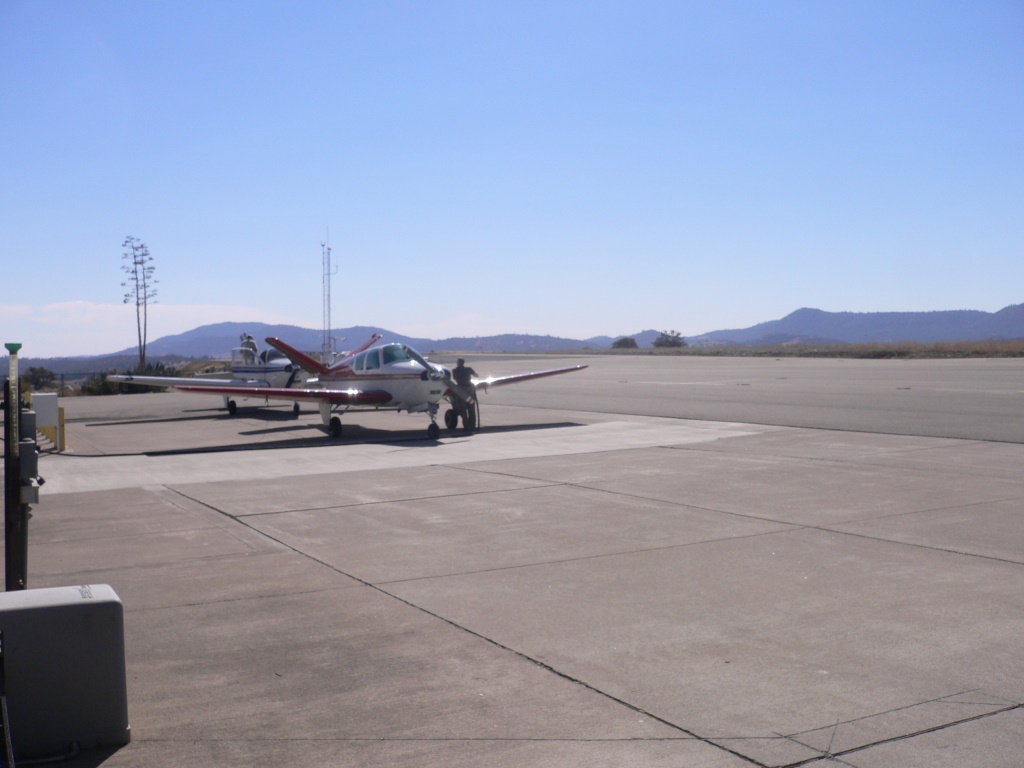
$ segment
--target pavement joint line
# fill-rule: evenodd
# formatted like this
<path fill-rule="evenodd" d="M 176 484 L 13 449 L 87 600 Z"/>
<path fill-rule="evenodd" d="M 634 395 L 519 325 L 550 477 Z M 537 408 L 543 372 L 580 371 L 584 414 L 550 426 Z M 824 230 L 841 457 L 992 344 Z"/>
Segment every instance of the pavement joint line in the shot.
<path fill-rule="evenodd" d="M 882 453 L 867 453 L 848 458 L 837 458 L 817 457 L 779 453 L 764 454 L 758 453 L 742 454 L 741 457 L 751 460 L 757 459 L 770 460 L 784 460 L 794 463 L 819 464 L 860 467 L 898 469 L 883 460 L 884 458 L 901 456 L 918 451 L 940 450 L 939 446 L 925 449 L 912 449 Z M 714 454 L 718 452 L 708 449 L 708 443 L 683 444 L 656 446 L 665 450 L 682 451 L 690 451 L 706 454 Z M 901 473 L 913 473 L 935 475 L 939 470 L 926 466 L 897 467 Z M 940 472 L 944 475 L 959 474 L 976 475 L 979 468 L 971 467 L 964 471 L 959 471 L 955 468 L 945 468 Z M 969 445 L 984 445 L 981 441 L 963 441 Z M 944 446 L 942 450 L 958 449 L 963 446 Z"/>
<path fill-rule="evenodd" d="M 988 712 L 921 729 L 908 733 L 882 739 L 873 742 L 842 750 L 833 754 L 824 753 L 819 757 L 814 757 L 783 765 L 778 768 L 800 768 L 822 759 L 835 759 L 883 745 L 897 742 L 944 730 L 968 723 L 1007 713 L 1017 710 L 1024 709 L 1024 703 L 1019 703 Z"/>
<path fill-rule="evenodd" d="M 791 532 L 795 530 L 815 530 L 826 533 L 851 536 L 893 544 L 914 547 L 922 549 L 984 559 L 1007 564 L 1020 565 L 1024 563 L 1008 559 L 940 547 L 840 530 L 826 526 L 804 524 L 724 510 L 716 509 L 635 494 L 594 487 L 577 483 L 562 483 L 567 487 L 573 487 L 634 499 L 664 503 L 669 505 L 712 513 L 729 515 L 746 519 L 788 526 L 787 530 L 767 532 L 722 540 L 728 540 Z M 878 520 L 913 514 L 924 514 L 986 504 L 1016 501 L 1018 496 L 1005 499 L 990 500 L 974 504 L 918 510 L 868 518 L 862 520 Z M 494 472 L 472 467 L 459 467 L 465 471 L 476 471 L 528 480 L 533 478 L 506 472 Z M 680 544 L 636 551 L 653 551 L 688 545 Z M 843 525 L 849 523 L 837 523 L 833 525 Z M 594 557 L 602 557 L 606 555 L 595 555 Z M 720 540 L 710 540 L 708 543 Z"/>
<path fill-rule="evenodd" d="M 938 512 L 965 510 L 975 507 L 1018 501 L 1024 501 L 1024 497 L 1018 496 L 983 500 L 974 502 L 949 506 L 934 507 L 903 511 L 869 517 L 858 518 L 855 522 L 864 522 L 884 520 Z M 833 525 L 842 525 L 848 523 L 836 523 Z"/>
<path fill-rule="evenodd" d="M 736 517 L 747 520 L 772 523 L 788 526 L 792 528 L 803 528 L 810 527 L 803 524 L 769 518 L 728 510 L 718 509 L 666 499 L 641 495 L 636 493 L 627 493 L 610 489 L 591 486 L 583 483 L 572 483 L 567 482 L 554 484 L 560 486 L 580 489 L 619 497 L 663 504 L 689 510 L 693 510 Z M 526 480 L 537 480 L 530 477 L 509 472 L 499 472 L 468 466 L 458 467 L 464 471 L 479 472 Z"/>
<path fill-rule="evenodd" d="M 277 543 L 299 556 L 317 563 L 364 586 L 480 640 L 569 682 L 573 683 L 632 711 L 680 732 L 693 739 L 731 754 L 760 768 L 770 767 L 750 757 L 715 742 L 651 712 L 557 669 L 551 665 L 530 656 L 425 608 L 395 594 L 379 585 L 344 571 L 336 566 L 312 555 L 297 549 L 285 541 L 250 526 L 246 520 L 235 518 L 211 504 L 191 497 L 179 491 L 168 489 L 194 502 L 204 506 L 248 528 L 257 534 Z"/>
<path fill-rule="evenodd" d="M 934 704 L 948 704 L 958 706 L 988 706 L 1013 707 L 1018 706 L 1022 703 L 1000 697 L 991 697 L 1000 699 L 1000 701 L 955 701 L 951 699 L 969 694 L 979 693 L 982 689 L 967 689 L 942 696 L 931 698 L 846 720 L 837 721 L 833 729 L 841 725 L 849 725 L 893 713 L 906 711 L 923 705 Z M 791 734 L 780 734 L 790 738 L 822 730 L 822 727 L 808 731 L 803 731 Z"/>
<path fill-rule="evenodd" d="M 378 584 L 393 584 L 509 570 L 612 557 L 730 541 L 780 534 L 814 527 L 726 511 L 688 505 L 677 502 L 624 493 L 573 483 L 548 482 L 544 485 L 525 488 L 475 492 L 460 495 L 484 495 L 498 493 L 519 492 L 542 488 L 566 487 L 663 504 L 673 507 L 727 515 L 763 522 L 770 522 L 787 527 L 780 530 L 701 540 L 696 542 L 687 542 L 554 560 L 542 561 L 502 567 L 381 582 Z M 296 549 L 290 545 L 263 531 L 248 525 L 246 519 L 308 510 L 289 510 L 236 516 L 209 503 L 193 497 L 176 488 L 167 487 L 168 491 L 214 511 L 230 520 L 237 521 L 258 534 L 278 543 L 296 553 L 314 560 L 347 576 L 362 582 L 360 578 L 339 570 L 335 566 Z M 537 479 L 514 474 L 498 472 L 457 465 L 453 469 L 527 480 Z M 352 507 L 395 502 L 395 499 L 356 505 Z M 424 497 L 414 499 L 400 500 L 407 502 L 437 497 Z M 351 507 L 325 507 L 324 509 L 347 509 Z M 835 531 L 827 531 L 831 533 L 842 533 Z M 372 582 L 363 582 L 370 586 Z"/>
<path fill-rule="evenodd" d="M 814 526 L 808 525 L 801 528 L 805 529 L 859 538 L 929 551 L 938 552 L 1011 565 L 1024 566 L 1024 562 L 983 554 L 906 541 L 869 535 L 864 533 L 838 530 L 822 526 Z"/>
<path fill-rule="evenodd" d="M 732 516 L 750 520 L 788 526 L 788 530 L 759 533 L 751 536 L 787 533 L 793 530 L 814 530 L 826 533 L 851 536 L 898 545 L 909 546 L 922 549 L 984 559 L 1007 564 L 1020 565 L 1024 564 L 1014 560 L 936 546 L 922 544 L 843 530 L 826 526 L 805 524 L 737 512 L 706 507 L 632 493 L 627 493 L 576 483 L 562 483 L 567 487 L 573 487 L 628 498 L 662 503 L 682 508 Z M 1017 501 L 1020 497 L 981 501 L 973 504 L 924 509 L 866 518 L 831 524 L 837 526 L 857 522 L 881 520 L 909 515 L 925 514 L 990 504 Z M 466 471 L 476 471 L 528 480 L 535 478 L 504 472 L 493 472 L 471 467 L 461 467 Z M 665 549 L 688 545 L 668 545 Z M 654 551 L 661 548 L 654 548 L 650 550 L 635 550 L 638 551 Z M 733 538 L 749 538 L 746 536 Z"/>
<path fill-rule="evenodd" d="M 634 712 L 682 733 L 693 739 L 727 752 L 760 768 L 769 768 L 766 765 L 748 756 L 717 743 L 675 723 L 592 685 L 581 679 L 568 674 L 551 665 L 475 631 L 379 587 L 374 587 L 386 595 L 451 626 L 528 662 L 558 677 L 590 691 Z"/>
<path fill-rule="evenodd" d="M 436 574 L 425 576 L 374 582 L 379 585 L 404 584 L 459 577 L 548 566 L 626 556 L 645 553 L 722 543 L 792 532 L 783 530 L 707 539 L 666 545 L 601 553 L 577 557 L 538 561 L 527 563 L 443 574 Z"/>
<path fill-rule="evenodd" d="M 537 485 L 521 488 L 463 492 L 390 499 L 381 499 L 349 504 L 267 511 L 263 512 L 243 513 L 236 515 L 224 513 L 234 519 L 269 516 L 302 512 L 312 512 L 332 510 L 345 510 L 387 504 L 399 504 L 433 500 L 440 498 L 458 498 L 501 493 L 511 493 L 564 486 L 566 484 L 549 481 L 538 481 Z M 434 465 L 440 467 L 445 465 Z"/>

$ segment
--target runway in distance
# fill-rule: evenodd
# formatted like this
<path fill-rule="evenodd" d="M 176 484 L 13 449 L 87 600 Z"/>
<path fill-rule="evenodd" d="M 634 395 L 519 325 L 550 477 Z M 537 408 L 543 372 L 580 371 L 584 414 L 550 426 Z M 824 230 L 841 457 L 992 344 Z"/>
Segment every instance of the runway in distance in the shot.
<path fill-rule="evenodd" d="M 112 374 L 107 376 L 107 381 L 165 388 L 173 388 L 183 385 L 193 385 L 199 382 L 204 386 L 227 386 L 250 389 L 275 388 L 288 388 L 305 385 L 309 374 L 282 352 L 273 348 L 261 351 L 251 335 L 242 333 L 240 346 L 232 349 L 230 370 L 227 379 L 221 374 L 200 374 L 195 377 L 176 377 L 127 374 Z M 237 409 L 237 403 L 233 397 L 224 396 L 224 405 L 233 416 Z M 370 346 L 382 337 L 375 333 L 368 341 L 349 354 L 353 354 Z M 300 409 L 297 402 L 292 410 L 297 415 Z M 240 396 L 244 399 L 251 397 L 250 393 Z"/>
<path fill-rule="evenodd" d="M 179 380 L 167 385 L 190 394 L 221 395 L 228 401 L 236 397 L 284 401 L 317 403 L 325 429 L 332 438 L 339 438 L 342 434 L 341 414 L 358 411 L 388 410 L 425 413 L 429 416 L 428 437 L 436 440 L 441 434 L 436 418 L 442 402 L 448 402 L 451 406 L 444 416 L 446 428 L 455 429 L 459 410 L 463 410 L 465 427 L 473 428 L 479 425 L 478 390 L 582 370 L 588 366 L 583 364 L 553 369 L 500 376 L 483 377 L 473 376 L 467 386 L 459 386 L 451 369 L 430 362 L 410 346 L 394 343 L 371 346 L 380 337 L 374 338 L 329 366 L 276 338 L 268 337 L 265 342 L 309 375 L 303 386 L 255 386 L 234 381 Z M 139 377 L 109 379 L 147 383 Z"/>

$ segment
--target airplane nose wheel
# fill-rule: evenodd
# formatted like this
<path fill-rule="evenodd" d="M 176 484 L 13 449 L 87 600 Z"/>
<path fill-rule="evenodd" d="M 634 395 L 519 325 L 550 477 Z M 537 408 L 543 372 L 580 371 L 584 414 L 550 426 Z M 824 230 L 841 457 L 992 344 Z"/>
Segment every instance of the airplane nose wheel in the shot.
<path fill-rule="evenodd" d="M 437 440 L 440 436 L 441 431 L 439 426 L 436 422 L 432 422 L 428 428 L 428 438 L 432 440 Z"/>
<path fill-rule="evenodd" d="M 450 430 L 456 429 L 458 422 L 458 415 L 454 408 L 449 408 L 444 415 L 444 420 L 446 428 Z"/>

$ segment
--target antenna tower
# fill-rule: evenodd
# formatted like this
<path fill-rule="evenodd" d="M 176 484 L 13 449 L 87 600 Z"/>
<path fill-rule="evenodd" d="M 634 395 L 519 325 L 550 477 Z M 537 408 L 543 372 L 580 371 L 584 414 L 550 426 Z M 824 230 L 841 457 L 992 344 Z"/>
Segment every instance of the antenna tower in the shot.
<path fill-rule="evenodd" d="M 331 293 L 330 280 L 331 276 L 336 271 L 332 271 L 331 258 L 331 246 L 326 242 L 321 242 L 323 266 L 323 345 L 322 350 L 323 362 L 329 363 L 333 352 L 333 346 L 331 336 Z"/>

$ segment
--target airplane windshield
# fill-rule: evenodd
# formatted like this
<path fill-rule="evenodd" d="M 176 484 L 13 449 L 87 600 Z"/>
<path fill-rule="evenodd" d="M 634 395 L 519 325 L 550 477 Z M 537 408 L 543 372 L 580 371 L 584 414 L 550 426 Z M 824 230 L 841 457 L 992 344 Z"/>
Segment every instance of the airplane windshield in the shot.
<path fill-rule="evenodd" d="M 386 365 L 391 363 L 407 361 L 411 359 L 403 347 L 398 344 L 385 346 L 382 349 L 383 363 Z"/>

